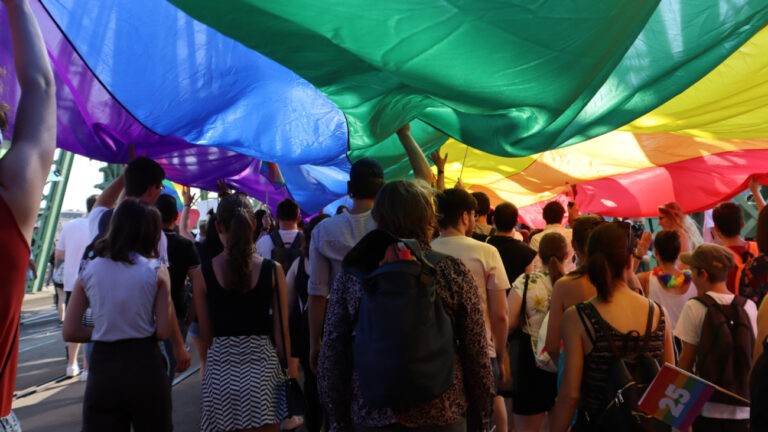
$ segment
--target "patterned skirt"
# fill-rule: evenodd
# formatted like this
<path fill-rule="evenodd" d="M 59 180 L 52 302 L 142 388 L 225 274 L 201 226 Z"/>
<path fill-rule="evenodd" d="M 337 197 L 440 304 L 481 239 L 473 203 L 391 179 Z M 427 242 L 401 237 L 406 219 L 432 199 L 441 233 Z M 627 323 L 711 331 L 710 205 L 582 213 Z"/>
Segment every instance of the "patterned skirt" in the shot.
<path fill-rule="evenodd" d="M 227 431 L 260 427 L 264 425 L 280 423 L 287 415 L 285 392 L 285 375 L 281 368 L 275 348 L 267 336 L 238 336 L 236 337 L 215 337 L 209 350 L 202 385 L 201 410 L 201 430 L 207 432 Z"/>

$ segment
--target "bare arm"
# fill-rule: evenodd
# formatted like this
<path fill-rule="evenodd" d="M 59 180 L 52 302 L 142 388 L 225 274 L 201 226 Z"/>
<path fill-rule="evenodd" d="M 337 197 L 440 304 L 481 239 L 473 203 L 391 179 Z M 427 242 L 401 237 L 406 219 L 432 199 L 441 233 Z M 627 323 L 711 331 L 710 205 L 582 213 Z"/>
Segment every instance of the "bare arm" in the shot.
<path fill-rule="evenodd" d="M 758 212 L 762 210 L 765 207 L 766 203 L 760 192 L 760 184 L 756 180 L 754 176 L 750 176 L 749 188 L 754 197 L 757 207 Z"/>
<path fill-rule="evenodd" d="M 27 0 L 2 0 L 8 13 L 13 45 L 15 68 L 21 90 L 21 95 L 16 114 L 11 148 L 0 161 L 0 194 L 7 203 L 27 240 L 30 241 L 40 204 L 39 199 L 52 163 L 56 142 L 56 113 L 55 84 L 42 35 Z"/>
<path fill-rule="evenodd" d="M 413 170 L 415 178 L 423 180 L 430 184 L 434 184 L 434 181 L 432 173 L 426 158 L 423 152 L 410 134 L 410 126 L 407 124 L 397 131 L 397 135 L 407 155 Z"/>
<path fill-rule="evenodd" d="M 687 342 L 683 341 L 682 348 L 679 358 L 678 363 L 678 367 L 682 369 L 692 373 L 695 360 L 697 345 L 694 345 Z"/>
<path fill-rule="evenodd" d="M 157 282 L 157 290 L 155 298 L 154 310 L 156 327 L 156 337 L 161 340 L 170 339 L 172 334 L 171 317 L 170 283 L 167 269 L 162 268 L 158 271 Z"/>
<path fill-rule="evenodd" d="M 580 399 L 581 384 L 584 362 L 584 347 L 582 341 L 584 334 L 583 327 L 579 321 L 578 314 L 575 307 L 571 307 L 564 313 L 563 318 L 562 332 L 565 345 L 565 360 L 562 383 L 556 401 L 552 418 L 551 431 L 567 431 L 577 407 Z"/>
<path fill-rule="evenodd" d="M 201 274 L 200 275 L 200 280 L 196 284 L 194 277 L 192 280 L 194 306 L 200 330 L 200 337 L 202 349 L 200 354 L 203 359 L 207 358 L 207 353 L 212 341 L 212 332 L 208 307 L 207 298 L 207 289 Z"/>
<path fill-rule="evenodd" d="M 490 320 L 491 331 L 494 347 L 497 354 L 497 359 L 499 363 L 503 362 L 507 338 L 509 331 L 509 322 L 506 297 L 506 290 L 487 290 L 488 311 Z"/>
<path fill-rule="evenodd" d="M 119 197 L 124 188 L 124 174 L 121 174 L 100 194 L 95 204 L 94 203 L 94 208 L 98 207 L 102 207 L 109 208 L 113 206 Z"/>
<path fill-rule="evenodd" d="M 437 178 L 436 182 L 435 187 L 438 191 L 445 191 L 445 177 L 444 170 L 448 157 L 447 153 L 442 158 L 438 150 L 430 154 L 430 158 L 433 162 L 437 170 Z"/>
<path fill-rule="evenodd" d="M 190 188 L 187 186 L 183 186 L 182 189 L 183 209 L 181 215 L 179 226 L 180 235 L 193 241 L 195 240 L 190 231 L 188 226 L 189 212 L 194 201 L 196 197 L 195 194 L 191 194 Z"/>
<path fill-rule="evenodd" d="M 84 291 L 84 285 L 77 279 L 68 307 L 62 331 L 64 341 L 69 342 L 90 342 L 93 329 L 92 327 L 86 327 L 82 325 L 82 319 L 88 305 L 88 301 Z"/>
<path fill-rule="evenodd" d="M 550 303 L 549 319 L 548 324 L 546 338 L 546 349 L 554 363 L 558 364 L 561 345 L 561 324 L 562 322 L 565 290 L 568 288 L 562 279 L 555 283 Z"/>
<path fill-rule="evenodd" d="M 274 313 L 274 326 L 275 332 L 274 336 L 278 350 L 278 355 L 283 359 L 288 359 L 291 348 L 290 343 L 290 337 L 288 323 L 287 286 L 282 266 L 275 262 L 276 268 L 276 283 L 279 299 L 279 304 L 277 298 L 273 302 L 273 310 L 278 310 L 278 306 L 280 313 Z"/>
<path fill-rule="evenodd" d="M 522 303 L 522 298 L 513 288 L 507 297 L 508 313 L 508 327 L 509 331 L 516 329 L 520 324 L 520 318 Z"/>

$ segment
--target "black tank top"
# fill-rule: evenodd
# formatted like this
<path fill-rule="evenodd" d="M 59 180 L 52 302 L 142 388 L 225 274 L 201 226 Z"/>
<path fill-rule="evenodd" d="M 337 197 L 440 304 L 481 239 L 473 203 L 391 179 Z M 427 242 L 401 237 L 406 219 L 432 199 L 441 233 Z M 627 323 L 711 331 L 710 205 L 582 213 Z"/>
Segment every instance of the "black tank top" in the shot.
<path fill-rule="evenodd" d="M 271 336 L 273 328 L 273 319 L 271 311 L 273 296 L 272 274 L 275 265 L 273 261 L 264 258 L 255 287 L 246 292 L 224 289 L 217 280 L 210 260 L 202 263 L 202 269 L 207 288 L 207 297 L 213 337 L 234 336 Z"/>
<path fill-rule="evenodd" d="M 610 332 L 622 355 L 630 355 L 643 352 L 643 342 L 644 336 L 633 330 L 627 333 L 620 332 L 604 319 L 594 305 L 589 301 L 575 305 L 593 347 L 591 351 L 585 357 L 582 375 L 581 394 L 579 409 L 590 413 L 599 412 L 604 409 L 608 402 L 604 398 L 609 369 L 616 362 L 617 358 L 611 348 L 606 331 Z M 659 362 L 663 362 L 665 331 L 666 324 L 663 309 L 660 308 L 660 317 L 656 328 L 652 329 L 646 353 Z M 644 310 L 636 313 L 649 314 L 650 326 L 652 327 L 653 314 Z"/>

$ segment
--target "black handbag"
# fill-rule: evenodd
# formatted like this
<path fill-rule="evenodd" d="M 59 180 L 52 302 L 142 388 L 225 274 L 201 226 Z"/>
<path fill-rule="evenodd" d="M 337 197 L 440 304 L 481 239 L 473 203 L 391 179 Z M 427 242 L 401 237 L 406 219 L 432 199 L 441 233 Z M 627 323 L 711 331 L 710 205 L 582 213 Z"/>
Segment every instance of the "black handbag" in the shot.
<path fill-rule="evenodd" d="M 285 355 L 285 359 L 280 359 L 280 364 L 283 369 L 286 378 L 285 383 L 285 391 L 286 403 L 288 411 L 288 417 L 295 416 L 302 416 L 306 414 L 307 405 L 306 400 L 300 385 L 296 379 L 288 377 L 288 371 L 287 358 L 290 354 L 287 349 L 285 336 L 283 326 L 282 309 L 278 290 L 275 287 L 274 294 L 276 297 L 279 329 Z M 273 264 L 273 275 L 275 284 L 277 284 L 277 278 L 276 265 Z"/>
<path fill-rule="evenodd" d="M 526 312 L 527 302 L 527 294 L 530 278 L 530 274 L 526 274 L 522 300 L 519 324 L 512 332 L 508 338 L 508 356 L 510 367 L 511 390 L 509 392 L 512 397 L 516 396 L 519 390 L 521 366 L 532 352 L 530 335 L 525 334 L 523 330 L 527 322 L 527 316 Z"/>

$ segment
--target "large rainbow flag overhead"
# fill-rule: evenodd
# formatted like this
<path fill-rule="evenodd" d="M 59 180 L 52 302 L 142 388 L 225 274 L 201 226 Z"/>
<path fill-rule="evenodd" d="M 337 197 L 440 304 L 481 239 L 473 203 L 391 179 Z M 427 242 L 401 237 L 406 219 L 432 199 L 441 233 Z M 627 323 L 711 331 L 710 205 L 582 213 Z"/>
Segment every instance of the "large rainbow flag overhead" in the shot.
<path fill-rule="evenodd" d="M 626 216 L 651 216 L 662 201 L 677 200 L 690 212 L 708 207 L 737 193 L 751 173 L 765 171 L 768 101 L 768 4 L 765 0 L 559 1 L 554 2 L 397 0 L 385 2 L 288 0 L 277 2 L 251 0 L 209 1 L 30 0 L 43 30 L 58 84 L 59 147 L 108 162 L 126 161 L 128 144 L 159 161 L 174 182 L 212 189 L 219 178 L 260 199 L 294 197 L 309 214 L 344 195 L 350 162 L 367 155 L 381 161 L 389 178 L 406 177 L 410 169 L 394 132 L 407 122 L 425 153 L 442 147 L 449 155 L 448 183 L 462 173 L 464 184 L 522 207 L 556 197 L 568 183 L 577 185 L 581 210 Z M 6 25 L 0 28 L 0 66 L 5 69 L 2 98 L 14 106 L 18 96 Z M 270 182 L 261 162 L 277 162 L 284 182 Z"/>

